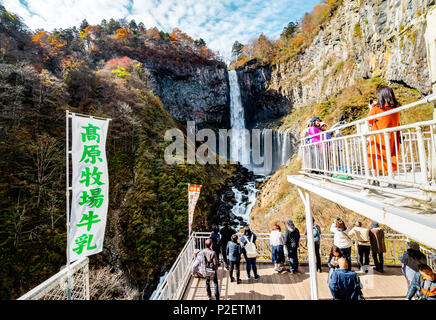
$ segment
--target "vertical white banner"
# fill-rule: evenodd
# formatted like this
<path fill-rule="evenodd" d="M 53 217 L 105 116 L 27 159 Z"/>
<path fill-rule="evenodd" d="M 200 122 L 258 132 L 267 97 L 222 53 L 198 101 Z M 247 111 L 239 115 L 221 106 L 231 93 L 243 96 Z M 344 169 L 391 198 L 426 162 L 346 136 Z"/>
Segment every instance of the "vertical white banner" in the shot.
<path fill-rule="evenodd" d="M 189 200 L 188 206 L 188 210 L 189 218 L 188 216 L 189 224 L 189 234 L 191 234 L 192 224 L 193 220 L 193 216 L 196 204 L 199 197 L 201 188 L 203 186 L 199 185 L 192 185 L 188 184 L 188 202 Z"/>
<path fill-rule="evenodd" d="M 69 253 L 71 262 L 90 255 L 96 254 L 102 251 L 106 224 L 107 211 L 109 200 L 108 196 L 109 184 L 109 180 L 106 155 L 106 139 L 109 120 L 101 120 L 88 117 L 77 116 L 73 113 L 72 118 L 72 189 L 71 212 L 69 243 Z"/>

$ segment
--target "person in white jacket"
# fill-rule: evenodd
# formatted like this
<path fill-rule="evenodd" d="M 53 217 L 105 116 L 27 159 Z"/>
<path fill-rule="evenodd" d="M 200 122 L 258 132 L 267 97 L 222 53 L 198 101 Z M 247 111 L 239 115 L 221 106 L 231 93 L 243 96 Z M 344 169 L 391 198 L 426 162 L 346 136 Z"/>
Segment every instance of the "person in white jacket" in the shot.
<path fill-rule="evenodd" d="M 348 230 L 347 229 L 343 220 L 338 217 L 335 222 L 331 225 L 330 230 L 334 235 L 334 245 L 338 247 L 341 251 L 342 255 L 346 258 L 348 265 L 348 270 L 351 271 L 351 248 L 353 244 L 352 240 L 345 231 Z"/>
<path fill-rule="evenodd" d="M 285 262 L 284 249 L 284 240 L 283 235 L 282 235 L 280 226 L 277 224 L 275 224 L 272 229 L 272 231 L 270 234 L 270 244 L 272 247 L 272 261 L 274 262 L 275 266 L 274 270 L 278 272 L 282 272 L 283 270 L 284 269 L 280 266 Z"/>

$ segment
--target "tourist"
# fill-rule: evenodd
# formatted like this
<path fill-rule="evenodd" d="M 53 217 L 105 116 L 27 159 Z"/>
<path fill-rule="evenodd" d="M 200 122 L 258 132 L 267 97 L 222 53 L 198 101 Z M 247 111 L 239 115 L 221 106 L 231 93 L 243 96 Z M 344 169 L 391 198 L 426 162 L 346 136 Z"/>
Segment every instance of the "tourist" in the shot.
<path fill-rule="evenodd" d="M 326 282 L 330 283 L 331 278 L 334 271 L 338 268 L 339 268 L 339 264 L 338 262 L 339 258 L 343 257 L 341 250 L 336 246 L 334 244 L 331 249 L 328 262 L 329 270 L 328 277 L 328 281 Z"/>
<path fill-rule="evenodd" d="M 378 223 L 373 221 L 370 226 L 370 234 L 369 232 L 371 249 L 375 267 L 374 269 L 379 272 L 383 272 L 384 264 L 383 254 L 386 252 L 385 240 L 384 233 L 383 229 L 380 228 Z"/>
<path fill-rule="evenodd" d="M 358 243 L 358 264 L 362 271 L 368 272 L 369 261 L 370 249 L 370 243 L 369 232 L 370 232 L 368 228 L 363 228 L 361 221 L 357 220 L 354 227 L 348 232 L 348 236 L 356 238 L 355 239 Z"/>
<path fill-rule="evenodd" d="M 196 278 L 201 278 L 203 277 L 202 266 L 202 251 L 199 249 L 195 249 L 194 251 L 194 255 L 195 259 L 194 264 L 192 268 L 192 275 Z"/>
<path fill-rule="evenodd" d="M 246 263 L 247 280 L 251 279 L 251 270 L 253 270 L 254 280 L 259 280 L 259 276 L 257 272 L 256 257 L 257 256 L 256 241 L 257 238 L 255 233 L 250 230 L 249 226 L 245 226 L 243 235 L 241 236 L 242 250 Z M 248 256 L 247 254 L 248 251 Z"/>
<path fill-rule="evenodd" d="M 393 131 L 388 133 L 390 154 L 386 155 L 386 150 L 385 139 L 377 136 L 379 135 L 370 135 L 368 153 L 368 162 L 372 172 L 373 176 L 386 175 L 388 174 L 388 162 L 387 157 L 390 157 L 392 166 L 392 171 L 397 172 L 397 159 L 398 149 L 400 145 L 400 136 L 399 132 Z M 399 104 L 396 99 L 393 90 L 387 86 L 377 89 L 377 102 L 374 102 L 370 111 L 367 116 L 371 116 L 397 108 Z M 400 113 L 398 112 L 385 116 L 370 120 L 369 123 L 371 127 L 370 132 L 374 131 L 400 126 Z M 379 181 L 372 181 L 373 185 L 379 186 Z M 392 184 L 389 184 L 389 187 L 396 187 Z"/>
<path fill-rule="evenodd" d="M 407 299 L 411 300 L 414 295 L 416 294 L 418 300 L 436 300 L 436 275 L 430 267 L 426 264 L 420 264 L 418 267 L 418 272 L 416 272 L 408 291 L 406 295 Z"/>
<path fill-rule="evenodd" d="M 236 267 L 236 274 L 237 284 L 241 284 L 240 275 L 240 261 L 242 252 L 241 247 L 241 246 L 238 242 L 238 235 L 234 233 L 231 237 L 231 241 L 228 242 L 226 250 L 226 254 L 228 258 L 230 265 L 230 276 L 231 282 L 234 282 L 235 280 L 233 276 L 233 271 Z"/>
<path fill-rule="evenodd" d="M 330 158 L 330 147 L 332 143 L 331 142 L 327 142 L 322 144 L 323 149 L 320 150 L 320 165 L 323 169 L 324 170 L 328 171 L 332 171 L 333 168 L 330 167 L 331 162 Z M 329 140 L 332 138 L 330 134 L 329 132 L 321 134 L 321 141 Z M 322 132 L 327 131 L 328 127 L 327 123 L 323 122 L 320 123 L 320 128 Z M 326 175 L 329 176 L 332 174 L 325 172 Z"/>
<path fill-rule="evenodd" d="M 327 123 L 323 122 L 320 123 L 320 128 L 322 131 L 326 131 L 328 130 L 328 126 Z M 331 133 L 326 133 L 321 135 L 322 136 L 322 140 L 328 140 L 332 138 L 330 134 Z"/>
<path fill-rule="evenodd" d="M 338 267 L 333 273 L 329 285 L 330 290 L 334 300 L 358 300 L 363 298 L 361 291 L 361 285 L 359 277 L 356 272 L 350 271 L 347 264 L 347 260 L 343 257 L 341 257 L 338 260 L 339 269 Z"/>
<path fill-rule="evenodd" d="M 308 131 L 309 129 L 312 125 L 312 121 L 310 118 L 307 122 L 306 126 L 303 130 L 300 137 L 303 138 L 307 137 L 308 135 Z M 310 139 L 309 137 L 306 141 L 306 143 L 310 143 Z"/>
<path fill-rule="evenodd" d="M 312 218 L 313 224 L 313 235 L 315 247 L 316 265 L 318 273 L 322 271 L 321 264 L 320 247 L 321 227 L 320 229 L 319 225 L 315 224 L 315 220 L 316 219 Z M 307 230 L 305 227 L 304 231 L 304 235 L 307 235 Z"/>
<path fill-rule="evenodd" d="M 316 170 L 321 168 L 321 159 L 320 148 L 319 144 L 315 144 L 317 145 L 310 146 L 310 157 L 311 169 L 312 167 L 311 173 L 319 173 L 319 170 Z M 321 135 L 313 136 L 319 133 L 323 133 L 319 126 L 322 120 L 318 117 L 313 117 L 311 121 L 312 124 L 308 131 L 308 135 L 311 136 L 310 141 L 310 143 L 316 143 L 320 141 L 321 139 Z"/>
<path fill-rule="evenodd" d="M 220 243 L 221 245 L 221 253 L 223 257 L 224 268 L 225 267 L 228 271 L 229 269 L 229 265 L 228 258 L 226 252 L 228 242 L 231 240 L 231 236 L 237 232 L 234 229 L 229 226 L 228 222 L 222 222 L 222 227 L 220 231 L 221 237 Z"/>
<path fill-rule="evenodd" d="M 335 142 L 337 146 L 337 157 L 336 155 L 337 166 L 334 170 L 341 172 L 348 172 L 348 170 L 346 170 L 344 156 L 344 145 L 343 140 L 336 140 Z M 338 118 L 338 122 L 331 127 L 331 129 L 333 129 L 337 128 L 334 132 L 334 137 L 337 138 L 342 137 L 342 129 L 338 128 L 348 123 L 345 121 L 345 117 L 342 113 Z"/>
<path fill-rule="evenodd" d="M 333 129 L 337 128 L 334 132 L 334 136 L 335 138 L 340 137 L 342 137 L 342 129 L 339 129 L 339 128 L 348 123 L 345 120 L 345 116 L 346 115 L 342 114 L 338 117 L 338 122 L 331 127 L 331 129 Z"/>
<path fill-rule="evenodd" d="M 290 263 L 290 273 L 294 273 L 298 271 L 299 262 L 298 261 L 298 250 L 300 237 L 300 233 L 298 229 L 291 220 L 287 220 L 287 229 L 285 235 L 284 243 L 286 246 L 288 252 L 288 256 Z"/>
<path fill-rule="evenodd" d="M 308 130 L 308 135 L 312 136 L 318 133 L 321 133 L 322 131 L 320 127 L 321 121 L 322 120 L 318 117 L 313 117 L 311 120 L 311 125 Z M 312 138 L 311 139 L 311 143 L 320 141 L 320 135 L 317 136 Z"/>
<path fill-rule="evenodd" d="M 210 235 L 210 237 L 212 240 L 212 249 L 216 252 L 219 262 L 220 254 L 220 243 L 221 237 L 219 232 L 219 228 L 216 224 L 212 224 L 212 231 Z"/>
<path fill-rule="evenodd" d="M 419 244 L 413 241 L 411 241 L 406 244 L 408 244 L 408 248 L 399 259 L 402 264 L 402 271 L 408 282 L 409 288 L 414 278 L 415 273 L 419 271 L 418 265 L 422 264 L 426 264 L 427 262 L 426 256 L 420 250 Z"/>
<path fill-rule="evenodd" d="M 218 267 L 218 258 L 215 251 L 213 251 L 212 246 L 212 239 L 208 238 L 205 242 L 205 248 L 202 253 L 203 256 L 202 261 L 202 267 L 203 275 L 206 279 L 206 289 L 209 300 L 212 300 L 212 296 L 211 292 L 210 283 L 211 279 L 214 283 L 214 292 L 216 300 L 219 300 L 218 279 L 217 271 Z"/>
<path fill-rule="evenodd" d="M 347 261 L 348 270 L 351 270 L 351 248 L 353 244 L 351 239 L 346 232 L 347 229 L 343 220 L 338 217 L 335 222 L 331 225 L 330 230 L 334 235 L 334 245 L 340 249 L 343 256 Z"/>
<path fill-rule="evenodd" d="M 275 265 L 274 270 L 278 272 L 282 272 L 283 270 L 284 269 L 280 266 L 285 262 L 284 251 L 283 247 L 284 245 L 283 235 L 282 235 L 280 226 L 278 224 L 274 224 L 274 225 L 270 234 L 270 244 L 272 247 L 272 261 Z"/>

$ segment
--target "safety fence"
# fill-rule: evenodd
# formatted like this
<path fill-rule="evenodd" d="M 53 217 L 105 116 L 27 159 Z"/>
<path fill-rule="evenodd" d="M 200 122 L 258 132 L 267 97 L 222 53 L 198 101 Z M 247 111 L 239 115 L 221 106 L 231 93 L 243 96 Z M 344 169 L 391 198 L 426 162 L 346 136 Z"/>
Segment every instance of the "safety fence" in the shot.
<path fill-rule="evenodd" d="M 19 298 L 17 300 L 67 300 L 67 269 L 65 268 L 59 272 Z M 76 261 L 70 265 L 70 290 L 71 300 L 89 300 L 89 259 L 87 258 Z"/>
<path fill-rule="evenodd" d="M 322 173 L 332 175 L 341 175 L 356 179 L 362 179 L 368 184 L 379 187 L 381 183 L 389 184 L 393 187 L 391 192 L 416 198 L 421 201 L 431 201 L 427 194 L 402 194 L 400 190 L 393 190 L 397 185 L 416 188 L 426 192 L 436 192 L 436 118 L 425 121 L 374 131 L 370 131 L 371 122 L 386 116 L 397 116 L 396 113 L 416 107 L 424 106 L 431 102 L 436 100 L 436 95 L 432 95 L 419 101 L 322 132 L 315 135 L 307 136 L 302 139 L 300 145 L 302 149 L 302 171 L 309 173 Z M 356 133 L 342 136 L 343 131 Z"/>
<path fill-rule="evenodd" d="M 181 299 L 190 277 L 194 260 L 194 250 L 199 249 L 201 250 L 205 248 L 205 241 L 210 237 L 210 233 L 206 232 L 194 232 L 191 236 L 175 262 L 153 297 L 153 300 L 176 300 Z M 407 244 L 408 238 L 401 234 L 385 234 L 385 243 L 387 252 L 384 255 L 384 264 L 390 266 L 401 266 L 399 259 L 407 248 Z M 272 248 L 269 241 L 269 233 L 260 233 L 255 236 L 257 236 L 256 245 L 258 254 L 257 258 L 257 262 L 271 262 L 271 254 Z M 329 256 L 330 250 L 333 244 L 334 238 L 334 234 L 321 234 L 320 249 L 322 263 L 327 263 Z M 306 236 L 302 235 L 300 240 L 299 255 L 300 262 L 307 262 L 308 256 L 306 241 Z M 436 265 L 430 258 L 436 253 L 422 247 L 421 250 L 427 256 L 428 264 L 436 271 Z M 357 262 L 357 242 L 352 248 L 352 261 Z M 243 234 L 238 234 L 239 237 Z M 287 254 L 287 249 L 284 253 Z"/>

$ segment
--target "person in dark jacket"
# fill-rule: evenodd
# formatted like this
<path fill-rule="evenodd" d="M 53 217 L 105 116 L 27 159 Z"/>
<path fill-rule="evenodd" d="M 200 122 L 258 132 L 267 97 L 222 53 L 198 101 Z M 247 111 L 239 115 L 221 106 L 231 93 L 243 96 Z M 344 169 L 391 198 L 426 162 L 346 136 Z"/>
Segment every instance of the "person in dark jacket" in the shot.
<path fill-rule="evenodd" d="M 315 224 L 315 220 L 313 217 L 313 233 L 315 248 L 316 261 L 317 271 L 320 272 L 322 271 L 321 266 L 320 246 L 321 229 L 319 225 Z M 307 231 L 305 227 L 304 234 L 305 235 L 307 235 Z"/>
<path fill-rule="evenodd" d="M 298 258 L 298 250 L 300 237 L 300 233 L 293 223 L 292 220 L 288 220 L 287 223 L 287 229 L 285 235 L 285 244 L 287 248 L 288 252 L 288 256 L 290 261 L 290 273 L 294 273 L 298 271 L 298 265 L 299 267 Z"/>
<path fill-rule="evenodd" d="M 219 261 L 220 253 L 220 243 L 221 237 L 219 233 L 219 229 L 217 225 L 216 224 L 212 224 L 212 231 L 210 235 L 210 237 L 212 240 L 212 246 L 213 252 L 214 250 L 216 254 Z"/>
<path fill-rule="evenodd" d="M 219 233 L 221 234 L 221 242 L 220 240 L 221 247 L 221 251 L 223 258 L 223 262 L 226 269 L 229 270 L 229 265 L 228 258 L 226 252 L 228 242 L 231 240 L 231 236 L 237 232 L 234 229 L 229 226 L 228 222 L 223 222 L 222 227 Z"/>
<path fill-rule="evenodd" d="M 372 254 L 374 261 L 375 267 L 374 269 L 379 272 L 383 272 L 383 266 L 384 264 L 383 255 L 386 251 L 384 232 L 379 226 L 378 222 L 372 222 L 370 226 L 370 230 L 369 235 Z"/>
<path fill-rule="evenodd" d="M 358 300 L 361 293 L 361 288 L 359 276 L 353 271 L 348 271 L 347 260 L 343 257 L 339 259 L 338 258 L 339 268 L 334 271 L 329 285 L 330 290 L 334 300 Z"/>
<path fill-rule="evenodd" d="M 421 252 L 419 244 L 413 241 L 408 241 L 408 248 L 399 259 L 402 264 L 402 271 L 408 282 L 409 289 L 414 278 L 416 273 L 418 273 L 419 269 L 419 265 L 426 264 L 427 260 L 426 255 Z"/>
<path fill-rule="evenodd" d="M 249 226 L 244 227 L 244 234 L 242 235 L 240 240 L 242 244 L 242 252 L 244 256 L 246 263 L 247 280 L 251 279 L 250 274 L 252 268 L 254 276 L 254 280 L 259 280 L 259 276 L 257 272 L 256 257 L 250 258 L 248 258 L 246 252 L 245 247 L 247 243 L 252 242 L 255 244 L 257 238 L 255 233 L 250 230 Z"/>
<path fill-rule="evenodd" d="M 420 264 L 418 267 L 418 272 L 415 273 L 414 278 L 412 282 L 406 295 L 406 298 L 410 300 L 416 295 L 418 300 L 436 300 L 436 275 L 430 267 L 426 264 Z"/>
<path fill-rule="evenodd" d="M 231 282 L 234 282 L 235 280 L 233 276 L 233 271 L 235 267 L 236 269 L 236 274 L 237 284 L 241 284 L 240 275 L 240 262 L 242 251 L 241 246 L 238 242 L 238 235 L 234 233 L 231 237 L 231 241 L 228 242 L 227 246 L 226 251 L 230 264 L 230 276 Z"/>

